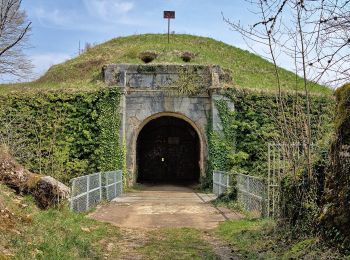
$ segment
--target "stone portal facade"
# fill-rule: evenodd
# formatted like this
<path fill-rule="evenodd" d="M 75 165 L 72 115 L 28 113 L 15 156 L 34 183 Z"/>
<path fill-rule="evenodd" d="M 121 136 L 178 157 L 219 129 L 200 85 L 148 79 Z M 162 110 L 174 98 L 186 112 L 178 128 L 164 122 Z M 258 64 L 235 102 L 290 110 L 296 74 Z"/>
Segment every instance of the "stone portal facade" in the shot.
<path fill-rule="evenodd" d="M 121 138 L 126 145 L 126 160 L 130 183 L 134 183 L 137 178 L 137 141 L 138 135 L 144 126 L 150 121 L 163 116 L 171 116 L 185 120 L 194 128 L 198 135 L 200 142 L 200 160 L 199 164 L 201 176 L 205 175 L 206 163 L 208 155 L 206 131 L 208 124 L 212 124 L 214 130 L 221 131 L 221 123 L 215 105 L 215 100 L 220 99 L 226 99 L 221 94 L 224 87 L 224 83 L 232 83 L 232 79 L 229 73 L 223 70 L 218 66 L 186 65 L 142 65 L 120 64 L 112 64 L 104 67 L 103 69 L 106 85 L 120 87 L 123 94 L 121 100 L 120 108 L 122 121 L 121 133 L 120 134 Z"/>

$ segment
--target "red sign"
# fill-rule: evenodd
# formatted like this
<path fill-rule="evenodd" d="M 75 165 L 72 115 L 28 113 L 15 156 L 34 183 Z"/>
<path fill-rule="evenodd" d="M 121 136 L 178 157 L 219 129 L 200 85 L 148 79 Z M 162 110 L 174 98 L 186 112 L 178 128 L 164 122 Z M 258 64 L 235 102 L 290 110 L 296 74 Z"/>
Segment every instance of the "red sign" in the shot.
<path fill-rule="evenodd" d="M 175 19 L 175 11 L 164 11 L 164 18 L 167 19 Z"/>

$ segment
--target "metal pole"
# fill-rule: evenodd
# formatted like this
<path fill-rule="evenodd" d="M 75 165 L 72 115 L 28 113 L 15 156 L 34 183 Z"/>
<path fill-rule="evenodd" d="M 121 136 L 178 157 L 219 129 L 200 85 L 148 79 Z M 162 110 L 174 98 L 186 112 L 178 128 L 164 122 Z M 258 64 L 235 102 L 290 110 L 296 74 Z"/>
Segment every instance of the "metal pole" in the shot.
<path fill-rule="evenodd" d="M 170 18 L 168 18 L 168 45 L 170 42 Z"/>
<path fill-rule="evenodd" d="M 117 172 L 115 172 L 117 171 L 113 172 L 115 182 L 114 186 L 115 190 L 114 188 L 115 193 L 115 197 L 119 196 L 118 195 L 117 187 L 117 183 L 119 180 L 117 178 Z"/>
<path fill-rule="evenodd" d="M 86 192 L 87 190 L 87 194 L 86 197 L 87 195 L 86 204 L 86 212 L 89 208 L 89 198 L 90 184 L 90 175 L 88 175 L 87 178 L 87 187 Z"/>
<path fill-rule="evenodd" d="M 100 194 L 100 200 L 98 201 L 102 201 L 102 188 L 103 190 L 102 183 L 102 177 L 100 172 L 99 175 L 99 180 Z"/>
<path fill-rule="evenodd" d="M 74 208 L 73 205 L 75 190 L 75 180 L 73 180 L 71 188 L 70 199 L 70 209 L 73 211 Z"/>
<path fill-rule="evenodd" d="M 109 184 L 108 179 L 109 181 L 108 174 L 109 173 L 105 173 L 104 175 L 105 177 L 106 187 L 105 185 L 106 194 L 106 198 L 108 202 L 109 200 L 109 192 L 108 191 L 109 187 L 108 186 Z"/>

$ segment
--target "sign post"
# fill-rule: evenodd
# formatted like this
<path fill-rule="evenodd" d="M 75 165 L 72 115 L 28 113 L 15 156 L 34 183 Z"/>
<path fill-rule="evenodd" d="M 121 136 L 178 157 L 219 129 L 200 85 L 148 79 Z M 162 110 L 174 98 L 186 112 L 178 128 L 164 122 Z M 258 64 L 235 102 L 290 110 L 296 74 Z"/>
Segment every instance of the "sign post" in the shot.
<path fill-rule="evenodd" d="M 175 11 L 164 11 L 164 19 L 168 19 L 168 44 L 170 41 L 170 19 L 175 19 Z"/>

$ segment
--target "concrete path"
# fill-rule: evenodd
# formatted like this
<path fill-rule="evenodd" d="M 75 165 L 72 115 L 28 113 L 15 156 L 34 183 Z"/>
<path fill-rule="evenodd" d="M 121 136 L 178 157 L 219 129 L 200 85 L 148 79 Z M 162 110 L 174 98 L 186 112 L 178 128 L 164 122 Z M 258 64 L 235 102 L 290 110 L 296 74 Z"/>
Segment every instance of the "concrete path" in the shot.
<path fill-rule="evenodd" d="M 143 186 L 140 191 L 125 194 L 121 197 L 114 200 L 110 203 L 99 207 L 90 216 L 95 219 L 108 222 L 120 227 L 129 228 L 150 228 L 173 227 L 191 227 L 201 229 L 210 229 L 214 228 L 221 222 L 230 219 L 238 219 L 242 216 L 224 208 L 216 208 L 209 202 L 215 198 L 215 195 L 211 194 L 198 193 L 189 187 L 184 187 L 169 185 L 148 186 Z"/>

